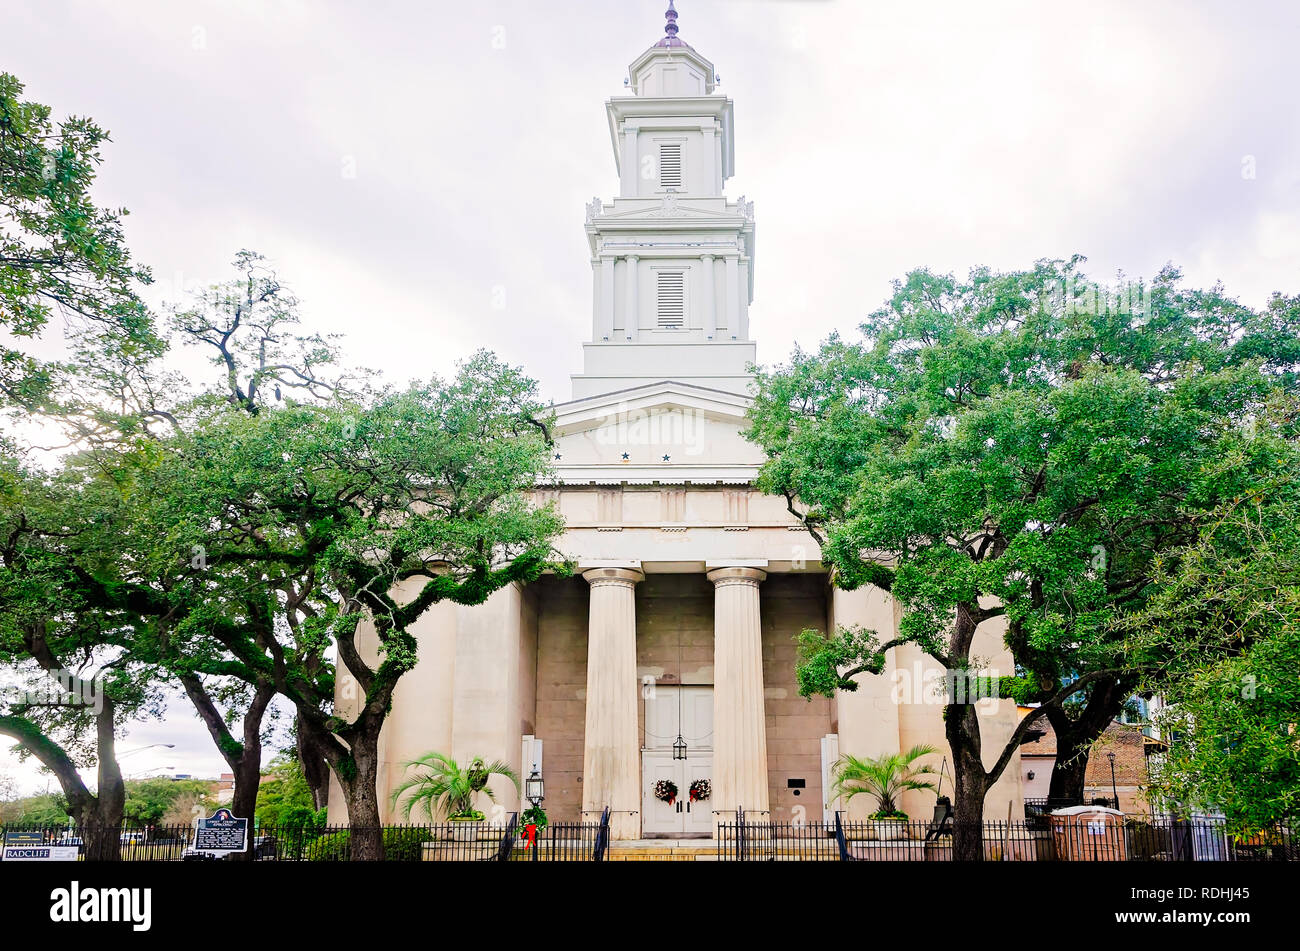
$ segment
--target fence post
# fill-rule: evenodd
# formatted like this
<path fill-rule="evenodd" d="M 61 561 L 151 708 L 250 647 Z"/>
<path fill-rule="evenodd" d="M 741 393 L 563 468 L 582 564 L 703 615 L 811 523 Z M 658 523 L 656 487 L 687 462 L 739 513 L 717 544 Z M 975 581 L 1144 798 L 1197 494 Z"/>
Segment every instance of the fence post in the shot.
<path fill-rule="evenodd" d="M 738 861 L 745 861 L 746 839 L 746 833 L 743 807 L 738 807 L 736 814 L 737 824 L 737 837 Z"/>
<path fill-rule="evenodd" d="M 608 845 L 610 818 L 610 809 L 607 805 L 602 813 L 599 827 L 597 833 L 596 845 L 593 856 L 593 861 L 599 862 L 603 861 Z"/>

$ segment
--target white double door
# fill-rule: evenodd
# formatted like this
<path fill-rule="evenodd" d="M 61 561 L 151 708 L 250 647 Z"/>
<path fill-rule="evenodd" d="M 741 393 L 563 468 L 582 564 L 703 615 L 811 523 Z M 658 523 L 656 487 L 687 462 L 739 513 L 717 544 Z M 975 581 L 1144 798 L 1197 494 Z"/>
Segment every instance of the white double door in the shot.
<path fill-rule="evenodd" d="M 713 833 L 712 798 L 692 803 L 689 792 L 691 785 L 698 780 L 712 782 L 713 748 L 713 690 L 711 686 L 688 685 L 682 687 L 658 686 L 645 699 L 645 744 L 643 748 L 642 777 L 643 781 L 642 834 L 648 836 L 709 837 Z M 667 781 L 677 788 L 675 802 L 665 802 L 654 794 L 659 781 Z M 686 759 L 674 759 L 672 746 L 679 733 L 686 744 Z"/>

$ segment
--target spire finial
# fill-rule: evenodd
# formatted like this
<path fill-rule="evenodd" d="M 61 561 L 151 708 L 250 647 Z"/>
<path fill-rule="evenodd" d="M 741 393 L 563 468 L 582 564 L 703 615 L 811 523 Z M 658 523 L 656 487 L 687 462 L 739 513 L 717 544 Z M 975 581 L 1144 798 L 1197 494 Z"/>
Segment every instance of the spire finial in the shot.
<path fill-rule="evenodd" d="M 665 32 L 668 37 L 675 38 L 679 28 L 676 22 L 679 17 L 674 5 L 674 0 L 669 0 L 669 7 L 665 14 L 666 20 Z"/>

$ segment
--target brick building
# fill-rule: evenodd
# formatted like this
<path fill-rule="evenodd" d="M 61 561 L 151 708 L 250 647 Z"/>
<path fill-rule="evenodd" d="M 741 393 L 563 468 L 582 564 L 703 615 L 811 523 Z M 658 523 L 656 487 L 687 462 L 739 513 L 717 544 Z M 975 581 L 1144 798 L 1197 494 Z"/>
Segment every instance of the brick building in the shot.
<path fill-rule="evenodd" d="M 1112 723 L 1091 750 L 1085 778 L 1084 801 L 1090 801 L 1094 798 L 1109 798 L 1118 793 L 1120 811 L 1127 813 L 1150 813 L 1150 806 L 1145 797 L 1148 781 L 1148 773 L 1144 737 L 1139 726 L 1117 722 Z M 1024 795 L 1026 799 L 1046 798 L 1057 753 L 1056 737 L 1049 722 L 1043 717 L 1036 725 L 1043 735 L 1021 747 L 1021 767 Z M 1114 777 L 1112 783 L 1111 754 L 1114 758 Z"/>

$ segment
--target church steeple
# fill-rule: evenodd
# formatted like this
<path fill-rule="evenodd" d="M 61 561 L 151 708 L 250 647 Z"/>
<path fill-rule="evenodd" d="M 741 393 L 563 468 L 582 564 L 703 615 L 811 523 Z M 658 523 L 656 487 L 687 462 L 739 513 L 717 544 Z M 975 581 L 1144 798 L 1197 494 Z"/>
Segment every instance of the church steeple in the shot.
<path fill-rule="evenodd" d="M 629 95 L 612 98 L 605 104 L 621 187 L 612 205 L 597 199 L 588 206 L 587 227 L 593 271 L 593 336 L 584 346 L 584 372 L 574 377 L 575 398 L 624 389 L 647 382 L 669 380 L 745 394 L 752 379 L 746 367 L 756 359 L 747 314 L 753 291 L 755 233 L 752 202 L 728 200 L 723 186 L 734 173 L 733 102 L 715 92 L 716 78 L 712 63 L 678 36 L 677 10 L 669 0 L 663 37 L 629 66 Z"/>

